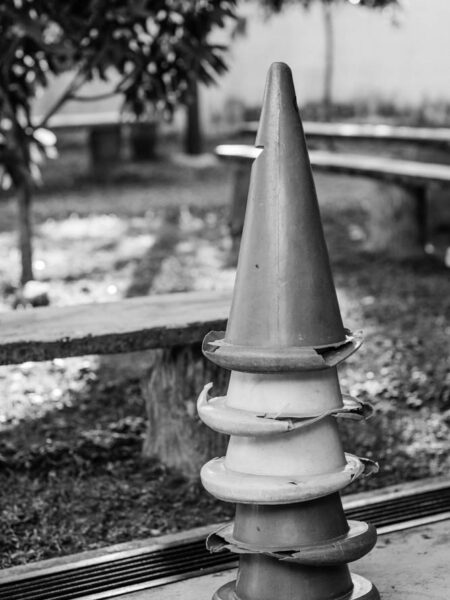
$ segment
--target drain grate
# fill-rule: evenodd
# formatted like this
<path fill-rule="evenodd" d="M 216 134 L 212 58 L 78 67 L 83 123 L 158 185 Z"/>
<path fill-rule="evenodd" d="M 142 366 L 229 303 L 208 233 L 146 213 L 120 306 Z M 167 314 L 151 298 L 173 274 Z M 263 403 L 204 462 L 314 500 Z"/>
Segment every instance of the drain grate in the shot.
<path fill-rule="evenodd" d="M 349 508 L 345 511 L 347 518 L 366 521 L 372 523 L 378 528 L 384 527 L 426 517 L 431 517 L 450 510 L 450 486 L 440 489 L 398 497 L 393 496 L 385 500 L 376 501 L 376 503 L 364 505 L 357 508 Z"/>
<path fill-rule="evenodd" d="M 193 577 L 234 566 L 236 559 L 233 555 L 210 555 L 205 548 L 205 540 L 203 539 L 170 548 L 164 548 L 139 555 L 98 564 L 60 571 L 55 573 L 23 579 L 9 583 L 5 583 L 0 586 L 0 599 L 5 600 L 71 600 L 91 596 L 103 597 L 103 593 L 116 591 L 141 584 L 143 588 L 161 585 L 187 577 Z"/>
<path fill-rule="evenodd" d="M 230 553 L 209 554 L 205 548 L 205 539 L 193 539 L 189 539 L 174 545 L 163 546 L 117 558 L 105 557 L 105 561 L 85 561 L 81 564 L 70 564 L 65 568 L 49 569 L 42 573 L 35 571 L 20 578 L 16 577 L 0 583 L 0 600 L 69 600 L 82 599 L 97 600 L 114 597 L 122 593 L 163 585 L 171 582 L 237 566 L 237 558 Z M 348 508 L 345 512 L 348 518 L 367 521 L 379 527 L 384 527 L 426 517 L 431 517 L 450 511 L 450 486 L 418 492 L 413 490 L 407 494 L 397 495 L 393 494 L 383 500 L 379 500 Z"/>

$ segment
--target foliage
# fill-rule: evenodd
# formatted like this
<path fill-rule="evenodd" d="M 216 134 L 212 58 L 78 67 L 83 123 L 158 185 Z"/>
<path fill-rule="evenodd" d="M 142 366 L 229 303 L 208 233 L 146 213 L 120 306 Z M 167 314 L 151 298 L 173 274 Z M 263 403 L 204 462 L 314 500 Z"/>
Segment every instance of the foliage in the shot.
<path fill-rule="evenodd" d="M 0 51 L 2 66 L 0 72 L 0 164 L 3 168 L 2 183 L 4 188 L 23 185 L 39 178 L 38 165 L 44 155 L 52 154 L 55 137 L 44 129 L 50 117 L 68 100 L 93 100 L 78 93 L 85 83 L 95 78 L 113 82 L 107 95 L 122 94 L 126 108 L 139 117 L 153 108 L 170 115 L 178 103 L 184 102 L 194 70 L 197 79 L 207 84 L 226 69 L 224 59 L 225 47 L 209 41 L 209 35 L 214 29 L 223 27 L 227 19 L 234 16 L 236 0 L 89 0 L 82 2 L 71 0 L 61 3 L 50 0 L 7 0 L 0 4 Z M 56 77 L 65 72 L 72 74 L 68 86 L 37 124 L 32 119 L 32 102 L 36 95 Z"/>

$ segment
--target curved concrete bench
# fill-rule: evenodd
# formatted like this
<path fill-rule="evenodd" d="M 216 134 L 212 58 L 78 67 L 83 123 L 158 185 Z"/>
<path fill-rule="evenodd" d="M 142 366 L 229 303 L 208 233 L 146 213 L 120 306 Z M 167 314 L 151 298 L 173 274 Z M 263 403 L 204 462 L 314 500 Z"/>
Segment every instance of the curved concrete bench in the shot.
<path fill-rule="evenodd" d="M 309 155 L 312 168 L 317 171 L 354 176 L 367 177 L 401 188 L 403 195 L 408 199 L 406 203 L 412 203 L 415 223 L 413 227 L 409 223 L 409 229 L 414 229 L 415 240 L 410 240 L 411 245 L 424 248 L 428 238 L 427 209 L 427 191 L 430 184 L 450 185 L 450 166 L 376 156 L 368 156 L 357 154 L 346 154 L 324 151 L 311 151 Z M 246 201 L 248 190 L 251 164 L 263 150 L 254 146 L 242 144 L 227 144 L 217 146 L 215 150 L 217 156 L 234 167 L 235 171 L 233 193 L 231 205 L 230 228 L 235 247 L 239 245 L 238 241 L 242 232 Z"/>
<path fill-rule="evenodd" d="M 381 124 L 358 123 L 317 122 L 309 121 L 303 121 L 305 137 L 312 139 L 345 140 L 357 140 L 395 142 L 405 142 L 410 144 L 445 145 L 450 144 L 450 128 L 435 127 L 416 127 Z M 244 135 L 256 135 L 258 122 L 250 121 L 239 126 L 238 133 Z"/>
<path fill-rule="evenodd" d="M 357 154 L 345 154 L 323 151 L 310 151 L 309 156 L 312 167 L 318 170 L 354 175 L 365 176 L 408 184 L 426 185 L 432 182 L 450 184 L 450 166 L 439 164 L 427 163 L 375 156 L 368 156 Z M 254 146 L 239 144 L 224 144 L 216 147 L 215 152 L 219 158 L 238 163 L 251 164 L 263 150 Z"/>

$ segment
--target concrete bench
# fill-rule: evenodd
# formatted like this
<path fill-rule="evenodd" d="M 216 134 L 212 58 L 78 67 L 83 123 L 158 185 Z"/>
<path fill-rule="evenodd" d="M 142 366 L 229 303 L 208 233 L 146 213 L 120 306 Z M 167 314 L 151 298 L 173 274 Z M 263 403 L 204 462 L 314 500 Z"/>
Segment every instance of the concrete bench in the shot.
<path fill-rule="evenodd" d="M 450 145 L 450 128 L 414 127 L 379 124 L 319 122 L 303 121 L 305 136 L 309 139 L 344 140 L 356 140 L 394 142 L 404 142 L 409 144 L 446 145 Z M 256 136 L 258 121 L 249 121 L 241 125 L 238 129 L 238 134 Z"/>
<path fill-rule="evenodd" d="M 183 469 L 185 474 L 197 476 L 201 465 L 209 457 L 223 453 L 226 441 L 225 436 L 219 436 L 204 426 L 197 417 L 195 406 L 198 394 L 207 382 L 214 381 L 220 394 L 226 390 L 228 373 L 204 359 L 201 350 L 202 339 L 210 330 L 223 330 L 226 326 L 231 300 L 231 293 L 208 291 L 170 294 L 128 299 L 117 302 L 79 305 L 59 308 L 55 307 L 38 308 L 29 310 L 0 313 L 0 364 L 7 365 L 93 354 L 115 354 L 148 350 L 148 369 L 142 381 L 142 389 L 148 417 L 148 428 L 143 450 L 146 455 L 158 455 L 165 464 Z"/>
<path fill-rule="evenodd" d="M 128 120 L 123 120 L 119 112 L 104 112 L 102 113 L 63 114 L 54 114 L 46 126 L 53 131 L 65 133 L 81 130 L 87 131 L 88 137 L 88 143 L 91 165 L 96 169 L 109 168 L 123 159 L 123 149 L 127 141 L 133 160 L 150 160 L 155 158 L 157 131 L 157 123 L 153 120 L 139 122 Z M 37 117 L 34 122 L 38 123 L 40 119 Z"/>
<path fill-rule="evenodd" d="M 388 251 L 394 255 L 402 257 L 421 254 L 428 240 L 428 226 L 427 193 L 430 185 L 448 186 L 450 182 L 450 166 L 374 156 L 367 156 L 356 154 L 345 154 L 323 151 L 310 151 L 311 166 L 316 171 L 371 178 L 385 185 L 379 190 L 383 200 L 383 209 L 378 201 L 372 210 L 371 225 L 376 234 L 371 244 L 373 250 Z M 249 183 L 251 164 L 262 150 L 253 146 L 240 144 L 227 144 L 216 147 L 216 155 L 233 166 L 234 170 L 233 192 L 231 204 L 230 228 L 234 247 L 238 246 L 242 229 Z"/>
<path fill-rule="evenodd" d="M 213 329 L 221 329 L 225 327 L 231 300 L 231 294 L 215 292 L 190 292 L 133 298 L 115 302 L 85 304 L 63 307 L 48 307 L 29 310 L 0 313 L 0 365 L 18 364 L 30 361 L 42 361 L 83 355 L 124 353 L 152 349 L 163 349 L 200 343 L 206 333 Z"/>

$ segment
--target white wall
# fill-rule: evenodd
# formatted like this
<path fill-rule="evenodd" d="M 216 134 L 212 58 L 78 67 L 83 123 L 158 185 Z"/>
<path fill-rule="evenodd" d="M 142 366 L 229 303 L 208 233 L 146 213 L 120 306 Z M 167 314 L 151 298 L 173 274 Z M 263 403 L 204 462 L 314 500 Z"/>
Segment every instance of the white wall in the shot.
<path fill-rule="evenodd" d="M 425 102 L 450 102 L 450 0 L 402 0 L 405 9 L 396 13 L 399 26 L 393 25 L 393 10 L 376 11 L 346 4 L 334 7 L 335 39 L 335 77 L 333 93 L 335 99 L 345 101 L 374 98 L 394 101 L 401 105 L 417 106 Z M 203 103 L 208 115 L 220 115 L 227 99 L 238 98 L 248 105 L 258 105 L 261 101 L 267 68 L 273 60 L 287 62 L 293 71 L 299 103 L 321 98 L 324 62 L 324 33 L 322 8 L 318 3 L 306 12 L 300 7 L 290 7 L 281 14 L 265 20 L 257 6 L 244 6 L 248 21 L 246 36 L 233 40 L 229 73 L 221 80 L 219 88 L 205 90 Z"/>

